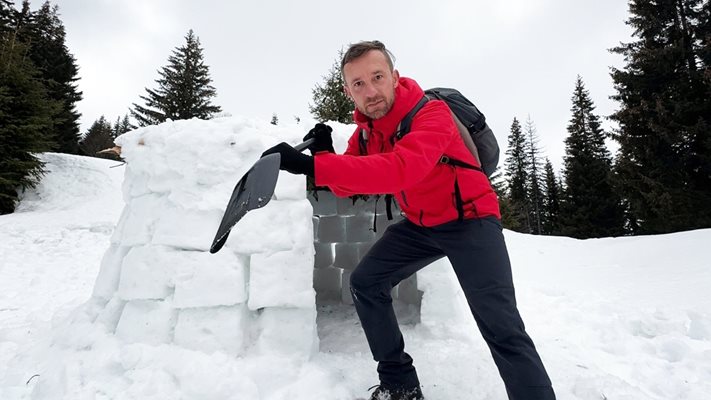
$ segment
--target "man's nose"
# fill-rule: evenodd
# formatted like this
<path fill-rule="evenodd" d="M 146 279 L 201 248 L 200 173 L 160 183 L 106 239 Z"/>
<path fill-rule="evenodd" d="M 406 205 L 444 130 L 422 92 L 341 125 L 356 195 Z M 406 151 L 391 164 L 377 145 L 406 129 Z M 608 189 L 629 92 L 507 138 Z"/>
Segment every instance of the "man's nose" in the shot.
<path fill-rule="evenodd" d="M 375 90 L 375 86 L 371 84 L 366 84 L 364 89 L 364 93 L 366 97 L 370 98 L 375 96 L 378 94 L 376 88 Z"/>

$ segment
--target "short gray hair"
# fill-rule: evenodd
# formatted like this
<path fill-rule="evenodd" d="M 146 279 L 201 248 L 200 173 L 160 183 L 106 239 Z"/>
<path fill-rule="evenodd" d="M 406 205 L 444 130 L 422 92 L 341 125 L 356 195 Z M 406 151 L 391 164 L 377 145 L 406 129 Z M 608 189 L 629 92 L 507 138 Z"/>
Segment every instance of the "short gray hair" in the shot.
<path fill-rule="evenodd" d="M 375 40 L 371 41 L 363 41 L 350 45 L 348 49 L 343 56 L 341 63 L 341 73 L 345 81 L 344 68 L 346 64 L 362 56 L 372 50 L 380 51 L 384 55 L 391 70 L 391 72 L 394 68 L 393 60 L 395 57 L 385 46 L 382 42 Z"/>

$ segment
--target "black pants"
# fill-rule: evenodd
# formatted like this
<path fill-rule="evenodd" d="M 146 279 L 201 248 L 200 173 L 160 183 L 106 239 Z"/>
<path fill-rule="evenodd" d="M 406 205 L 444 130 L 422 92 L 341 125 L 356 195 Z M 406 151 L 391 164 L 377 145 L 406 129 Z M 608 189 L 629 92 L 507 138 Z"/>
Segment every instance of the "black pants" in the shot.
<path fill-rule="evenodd" d="M 381 238 L 361 261 L 351 276 L 351 290 L 356 309 L 378 368 L 381 385 L 386 388 L 409 387 L 420 385 L 412 359 L 404 350 L 404 342 L 392 306 L 391 289 L 401 281 L 432 262 L 444 256 L 451 262 L 477 324 L 490 349 L 510 399 L 519 400 L 556 399 L 549 378 L 531 339 L 527 334 L 516 306 L 510 263 L 500 223 L 495 217 L 452 222 L 432 227 L 420 227 L 406 220 L 390 226 Z"/>

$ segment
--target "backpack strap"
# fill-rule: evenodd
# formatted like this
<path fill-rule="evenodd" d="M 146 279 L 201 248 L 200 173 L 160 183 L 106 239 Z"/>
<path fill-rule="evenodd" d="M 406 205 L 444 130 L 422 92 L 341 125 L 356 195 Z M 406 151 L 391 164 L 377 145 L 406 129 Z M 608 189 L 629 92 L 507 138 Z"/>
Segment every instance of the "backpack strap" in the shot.
<path fill-rule="evenodd" d="M 400 124 L 400 128 L 393 137 L 399 140 L 410 131 L 413 118 L 429 100 L 427 93 L 419 101 L 408 113 L 402 120 Z M 443 154 L 439 162 L 449 165 L 475 170 L 484 173 L 482 168 L 451 158 Z M 461 125 L 465 129 L 454 113 L 450 110 L 450 112 L 455 123 Z M 436 93 L 434 98 L 439 98 Z M 478 156 L 475 156 L 478 162 Z"/>
<path fill-rule="evenodd" d="M 400 140 L 405 134 L 409 133 L 411 126 L 412 121 L 414 117 L 420 110 L 429 100 L 429 99 L 425 94 L 412 109 L 405 116 L 401 121 L 400 125 L 400 129 L 394 135 L 396 140 Z"/>
<path fill-rule="evenodd" d="M 393 194 L 386 194 L 384 197 L 385 199 L 387 219 L 389 220 L 393 220 L 392 208 L 393 198 Z M 374 218 L 373 223 L 373 229 L 372 227 L 373 232 L 377 233 L 377 218 L 378 212 L 377 205 L 381 195 L 377 195 L 375 202 Z"/>
<path fill-rule="evenodd" d="M 365 129 L 361 129 L 360 131 L 359 138 L 359 149 L 360 155 L 367 155 L 367 133 Z"/>
<path fill-rule="evenodd" d="M 360 130 L 359 137 L 359 149 L 360 155 L 367 155 L 367 144 L 369 131 L 363 128 Z M 373 125 L 372 120 L 368 120 L 368 127 L 371 132 L 373 128 Z"/>
<path fill-rule="evenodd" d="M 439 161 L 441 163 L 457 167 L 465 168 L 483 172 L 482 168 L 475 166 L 459 160 L 451 158 L 445 155 L 442 155 Z"/>

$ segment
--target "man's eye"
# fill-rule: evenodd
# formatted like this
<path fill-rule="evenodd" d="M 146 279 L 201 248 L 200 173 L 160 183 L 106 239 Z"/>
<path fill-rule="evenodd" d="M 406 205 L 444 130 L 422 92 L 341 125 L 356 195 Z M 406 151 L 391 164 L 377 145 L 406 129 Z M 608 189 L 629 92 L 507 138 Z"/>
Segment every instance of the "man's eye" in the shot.
<path fill-rule="evenodd" d="M 379 75 L 381 74 L 375 76 L 376 81 L 377 80 L 379 80 L 383 78 L 383 75 Z"/>

